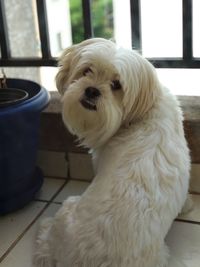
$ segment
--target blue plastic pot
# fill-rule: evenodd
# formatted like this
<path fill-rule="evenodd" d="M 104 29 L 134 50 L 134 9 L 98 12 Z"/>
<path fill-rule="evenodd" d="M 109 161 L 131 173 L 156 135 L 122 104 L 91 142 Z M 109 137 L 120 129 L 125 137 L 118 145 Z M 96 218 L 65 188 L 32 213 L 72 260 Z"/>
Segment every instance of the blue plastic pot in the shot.
<path fill-rule="evenodd" d="M 16 79 L 8 79 L 6 80 L 8 88 L 16 88 L 24 90 L 28 93 L 28 98 L 25 100 L 19 103 L 5 107 L 0 107 L 0 215 L 22 208 L 26 204 L 33 199 L 36 193 L 42 185 L 43 181 L 43 175 L 40 169 L 36 165 L 36 159 L 38 147 L 38 140 L 40 117 L 40 113 L 47 105 L 49 101 L 49 93 L 37 83 L 28 80 Z"/>

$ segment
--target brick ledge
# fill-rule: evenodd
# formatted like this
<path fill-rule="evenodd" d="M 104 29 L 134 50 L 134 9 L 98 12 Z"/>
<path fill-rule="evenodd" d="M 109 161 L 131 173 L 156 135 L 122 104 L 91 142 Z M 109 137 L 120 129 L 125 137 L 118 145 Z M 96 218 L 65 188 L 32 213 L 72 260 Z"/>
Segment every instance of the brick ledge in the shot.
<path fill-rule="evenodd" d="M 61 114 L 61 106 L 60 97 L 58 92 L 50 92 L 51 96 L 51 100 L 49 106 L 42 112 L 41 116 L 40 139 L 40 149 L 54 151 L 77 152 L 87 152 L 82 148 L 75 146 L 75 138 L 67 130 L 64 125 L 62 121 Z M 183 110 L 185 119 L 184 123 L 184 127 L 187 140 L 191 151 L 192 161 L 194 163 L 200 163 L 200 96 L 178 96 Z"/>

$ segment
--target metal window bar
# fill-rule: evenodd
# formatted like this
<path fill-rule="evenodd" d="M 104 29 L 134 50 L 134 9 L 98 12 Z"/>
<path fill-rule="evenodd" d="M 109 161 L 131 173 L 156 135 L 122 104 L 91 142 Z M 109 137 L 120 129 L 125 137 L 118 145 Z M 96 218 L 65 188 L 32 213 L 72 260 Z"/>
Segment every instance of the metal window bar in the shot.
<path fill-rule="evenodd" d="M 91 11 L 91 1 L 89 0 L 82 0 L 82 8 L 83 16 L 84 32 L 84 39 L 92 38 L 94 35 L 92 26 Z"/>
<path fill-rule="evenodd" d="M 5 15 L 5 9 L 4 2 L 0 0 L 0 40 L 2 40 L 1 43 L 1 55 L 2 59 L 6 59 L 11 57 L 9 42 L 8 36 L 8 32 L 6 20 Z"/>
<path fill-rule="evenodd" d="M 37 6 L 37 11 L 41 44 L 42 58 L 12 58 L 10 50 L 8 36 L 8 31 L 6 23 L 4 3 L 5 0 L 0 0 L 0 39 L 1 51 L 0 66 L 21 67 L 30 66 L 28 67 L 39 66 L 57 66 L 57 60 L 51 56 L 49 40 L 48 24 L 47 21 L 46 4 L 45 0 L 36 0 Z M 155 67 L 162 68 L 200 68 L 200 58 L 194 58 L 192 50 L 193 45 L 192 32 L 192 0 L 182 0 L 182 5 L 183 9 L 182 13 L 183 19 L 183 57 L 179 58 L 151 58 L 149 59 Z M 132 44 L 134 49 L 141 50 L 141 27 L 140 0 L 130 0 L 131 23 L 132 29 Z M 83 19 L 84 27 L 84 39 L 90 38 L 94 36 L 92 24 L 91 13 L 91 5 L 90 0 L 82 0 Z"/>
<path fill-rule="evenodd" d="M 141 50 L 141 23 L 140 19 L 141 15 L 140 10 L 140 0 L 130 0 L 131 21 L 132 37 L 132 45 L 133 49 L 135 49 L 139 51 Z"/>
<path fill-rule="evenodd" d="M 39 32 L 40 36 L 41 46 L 42 58 L 51 58 L 50 46 L 49 41 L 49 33 L 47 21 L 46 3 L 46 1 L 44 0 L 36 0 L 37 5 L 37 11 L 39 27 Z"/>
<path fill-rule="evenodd" d="M 193 56 L 193 37 L 192 33 L 193 29 L 192 24 L 193 19 L 192 12 L 192 0 L 183 0 L 182 4 L 183 6 L 183 59 L 186 61 L 191 61 Z"/>

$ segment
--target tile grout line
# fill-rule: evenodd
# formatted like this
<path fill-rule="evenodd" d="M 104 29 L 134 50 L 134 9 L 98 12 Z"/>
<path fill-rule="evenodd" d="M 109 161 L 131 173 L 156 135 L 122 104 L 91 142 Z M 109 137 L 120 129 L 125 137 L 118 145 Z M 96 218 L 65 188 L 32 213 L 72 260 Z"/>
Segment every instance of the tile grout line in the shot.
<path fill-rule="evenodd" d="M 34 199 L 34 201 L 45 203 L 56 204 L 60 204 L 61 206 L 62 202 L 63 201 L 57 201 L 51 200 L 53 201 L 48 200 L 38 199 Z"/>
<path fill-rule="evenodd" d="M 35 201 L 45 203 L 49 203 L 50 201 L 51 200 L 39 199 L 36 198 L 32 201 Z"/>
<path fill-rule="evenodd" d="M 89 183 L 90 184 L 91 183 L 93 179 L 89 180 L 82 179 L 69 177 L 70 181 L 75 181 Z"/>
<path fill-rule="evenodd" d="M 52 204 L 62 205 L 62 202 L 58 201 L 53 201 Z"/>
<path fill-rule="evenodd" d="M 42 209 L 30 223 L 18 237 L 13 242 L 5 252 L 0 258 L 0 264 L 7 256 L 17 244 L 24 236 L 33 225 L 39 218 L 50 205 L 51 204 L 56 204 L 58 203 L 54 203 L 53 200 L 62 190 L 69 181 L 70 180 L 66 180 L 66 181 L 56 192 L 46 204 Z"/>
<path fill-rule="evenodd" d="M 191 224 L 200 225 L 200 222 L 196 221 L 189 220 L 185 219 L 181 219 L 177 218 L 176 220 L 175 218 L 175 221 L 180 222 L 187 223 Z"/>
<path fill-rule="evenodd" d="M 200 192 L 193 191 L 189 191 L 189 194 L 198 195 L 200 195 Z"/>
<path fill-rule="evenodd" d="M 45 175 L 44 178 L 49 179 L 61 180 L 65 180 L 65 181 L 69 179 L 68 177 L 63 177 L 55 176 Z"/>

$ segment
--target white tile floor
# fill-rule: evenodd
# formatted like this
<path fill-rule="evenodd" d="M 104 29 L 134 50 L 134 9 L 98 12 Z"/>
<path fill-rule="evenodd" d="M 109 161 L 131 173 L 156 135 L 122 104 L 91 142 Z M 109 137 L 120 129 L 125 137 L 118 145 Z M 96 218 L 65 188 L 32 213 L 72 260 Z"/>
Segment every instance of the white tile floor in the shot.
<path fill-rule="evenodd" d="M 31 267 L 31 257 L 33 249 L 34 238 L 38 223 L 41 218 L 54 215 L 61 205 L 61 203 L 68 195 L 77 195 L 82 194 L 89 184 L 88 182 L 74 181 L 68 181 L 60 179 L 46 178 L 42 190 L 36 197 L 35 201 L 34 201 L 21 210 L 11 214 L 1 217 L 0 218 L 0 267 Z M 194 202 L 194 209 L 188 214 L 180 217 L 178 220 L 174 222 L 170 231 L 167 237 L 167 242 L 170 248 L 174 260 L 170 262 L 170 267 L 200 267 L 200 195 L 192 195 Z"/>

